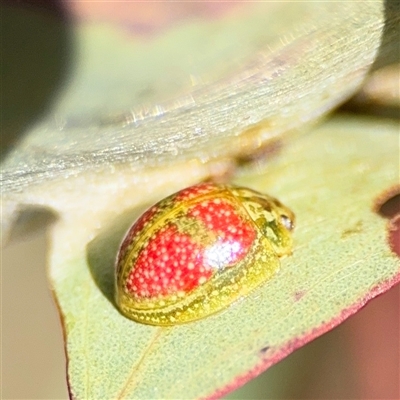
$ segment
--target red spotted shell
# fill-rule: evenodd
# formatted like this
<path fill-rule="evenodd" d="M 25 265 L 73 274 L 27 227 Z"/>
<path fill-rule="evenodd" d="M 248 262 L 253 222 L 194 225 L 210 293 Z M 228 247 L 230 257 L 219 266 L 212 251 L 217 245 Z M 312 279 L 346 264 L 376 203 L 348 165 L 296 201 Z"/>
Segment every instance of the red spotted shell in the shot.
<path fill-rule="evenodd" d="M 133 320 L 152 325 L 174 325 L 199 319 L 224 309 L 272 277 L 279 267 L 279 258 L 292 252 L 292 241 L 290 233 L 294 225 L 294 214 L 275 198 L 246 188 L 208 183 L 203 183 L 185 189 L 164 199 L 149 209 L 132 225 L 121 245 L 117 258 L 116 273 L 116 302 L 122 313 Z"/>

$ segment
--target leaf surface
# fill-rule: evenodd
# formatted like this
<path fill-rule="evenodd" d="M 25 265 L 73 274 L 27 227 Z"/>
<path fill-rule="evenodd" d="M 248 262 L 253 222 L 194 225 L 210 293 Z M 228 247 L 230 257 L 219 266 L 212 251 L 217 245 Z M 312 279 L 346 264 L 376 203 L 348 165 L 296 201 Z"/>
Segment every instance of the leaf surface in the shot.
<path fill-rule="evenodd" d="M 216 21 L 204 20 L 172 26 L 161 35 L 145 40 L 129 36 L 126 32 L 104 25 L 82 25 L 75 28 L 76 53 L 70 81 L 45 119 L 33 127 L 10 155 L 3 162 L 2 190 L 15 202 L 25 203 L 24 194 L 29 191 L 30 201 L 44 202 L 34 192 L 37 186 L 54 179 L 59 183 L 88 171 L 106 173 L 120 167 L 128 167 L 139 176 L 148 169 L 198 161 L 198 171 L 208 162 L 249 154 L 264 143 L 314 122 L 352 95 L 359 87 L 377 56 L 380 49 L 386 15 L 382 2 L 372 2 L 367 5 L 355 2 L 341 3 L 295 2 L 291 4 L 255 3 Z"/>
<path fill-rule="evenodd" d="M 68 372 L 73 398 L 188 398 L 217 397 L 236 387 L 278 361 L 300 346 L 337 325 L 360 308 L 370 299 L 389 288 L 399 280 L 400 267 L 398 258 L 390 251 L 386 236 L 386 221 L 373 211 L 374 201 L 384 191 L 398 183 L 398 147 L 397 124 L 368 120 L 364 121 L 341 117 L 334 119 L 307 135 L 295 139 L 258 174 L 241 176 L 236 182 L 276 196 L 295 211 L 297 217 L 294 254 L 282 261 L 279 273 L 265 285 L 221 313 L 190 324 L 168 328 L 152 327 L 133 322 L 120 315 L 113 302 L 113 264 L 118 245 L 126 228 L 138 214 L 138 210 L 123 213 L 115 218 L 110 225 L 102 227 L 88 245 L 78 241 L 85 229 L 77 219 L 61 220 L 54 226 L 50 273 L 64 320 L 69 363 Z"/>

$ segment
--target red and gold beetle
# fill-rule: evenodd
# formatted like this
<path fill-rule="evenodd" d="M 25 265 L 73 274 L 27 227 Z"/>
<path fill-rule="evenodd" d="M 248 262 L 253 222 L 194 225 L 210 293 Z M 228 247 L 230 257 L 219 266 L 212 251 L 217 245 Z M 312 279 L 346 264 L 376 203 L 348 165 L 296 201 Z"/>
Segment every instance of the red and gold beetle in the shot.
<path fill-rule="evenodd" d="M 203 183 L 182 190 L 164 199 L 146 211 L 131 227 L 121 245 L 117 258 L 116 273 L 116 302 L 122 313 L 129 318 L 145 324 L 168 326 L 197 320 L 224 309 L 272 277 L 279 267 L 279 258 L 292 253 L 292 240 L 290 232 L 294 225 L 294 213 L 273 197 L 246 188 L 208 183 Z"/>

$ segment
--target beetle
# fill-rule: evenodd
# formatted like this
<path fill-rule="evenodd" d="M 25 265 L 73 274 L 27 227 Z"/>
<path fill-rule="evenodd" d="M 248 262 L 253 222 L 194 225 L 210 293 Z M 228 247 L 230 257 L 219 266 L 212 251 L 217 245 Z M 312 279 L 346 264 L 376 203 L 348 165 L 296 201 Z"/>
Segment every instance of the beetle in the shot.
<path fill-rule="evenodd" d="M 125 316 L 135 321 L 152 325 L 169 326 L 194 321 L 211 315 L 228 307 L 236 301 L 245 297 L 256 288 L 273 277 L 280 265 L 279 258 L 293 253 L 291 232 L 294 228 L 295 216 L 293 212 L 274 197 L 243 187 L 210 183 L 201 183 L 182 190 L 162 200 L 147 210 L 129 229 L 119 249 L 116 264 L 116 304 Z"/>

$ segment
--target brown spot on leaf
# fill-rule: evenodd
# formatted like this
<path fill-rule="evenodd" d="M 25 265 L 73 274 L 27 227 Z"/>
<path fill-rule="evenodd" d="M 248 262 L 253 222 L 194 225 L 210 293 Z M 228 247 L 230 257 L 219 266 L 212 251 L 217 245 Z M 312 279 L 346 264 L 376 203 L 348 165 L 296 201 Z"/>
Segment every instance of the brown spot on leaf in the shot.
<path fill-rule="evenodd" d="M 356 234 L 361 233 L 363 229 L 363 226 L 362 221 L 358 221 L 355 225 L 346 229 L 342 232 L 341 237 L 343 239 L 347 238 L 349 236 Z"/>
<path fill-rule="evenodd" d="M 260 348 L 260 352 L 261 356 L 263 356 L 267 353 L 270 348 L 269 346 L 267 346 L 263 347 L 261 350 Z"/>
<path fill-rule="evenodd" d="M 376 200 L 375 207 L 375 211 L 384 218 L 388 218 L 389 222 L 387 226 L 388 240 L 390 248 L 396 255 L 400 257 L 400 186 L 396 185 L 385 192 Z"/>
<path fill-rule="evenodd" d="M 376 212 L 383 217 L 390 219 L 394 217 L 400 213 L 400 186 L 396 185 L 383 193 L 377 199 L 375 203 L 374 210 Z"/>
<path fill-rule="evenodd" d="M 299 290 L 297 291 L 296 291 L 294 295 L 294 300 L 297 302 L 298 301 L 305 295 L 306 291 L 304 290 Z"/>

